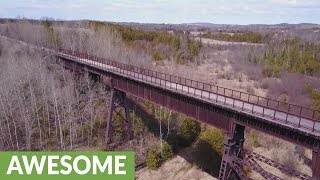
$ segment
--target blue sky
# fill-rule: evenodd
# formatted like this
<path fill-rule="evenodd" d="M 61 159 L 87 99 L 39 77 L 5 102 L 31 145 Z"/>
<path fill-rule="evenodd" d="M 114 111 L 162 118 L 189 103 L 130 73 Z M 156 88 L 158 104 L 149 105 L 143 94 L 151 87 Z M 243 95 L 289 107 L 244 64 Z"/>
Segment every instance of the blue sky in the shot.
<path fill-rule="evenodd" d="M 295 23 L 315 23 L 320 24 L 320 0 L 85 0 L 72 1 L 70 0 L 0 0 L 0 18 L 9 17 L 14 18 L 19 16 L 22 17 L 37 19 L 44 17 L 51 17 L 57 19 L 65 19 L 69 20 L 80 19 L 91 19 L 107 21 L 134 22 L 161 23 L 180 23 L 207 22 L 221 24 L 258 24 Z"/>

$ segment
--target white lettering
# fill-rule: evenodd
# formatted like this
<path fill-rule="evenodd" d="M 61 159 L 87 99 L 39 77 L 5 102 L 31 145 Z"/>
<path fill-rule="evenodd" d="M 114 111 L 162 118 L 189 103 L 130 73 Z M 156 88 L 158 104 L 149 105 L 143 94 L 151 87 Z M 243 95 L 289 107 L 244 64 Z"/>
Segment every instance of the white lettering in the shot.
<path fill-rule="evenodd" d="M 17 156 L 12 156 L 9 167 L 7 171 L 7 175 L 8 173 L 9 175 L 13 172 L 11 171 L 18 171 L 18 172 L 20 175 L 23 174 L 23 173 L 19 160 Z"/>
<path fill-rule="evenodd" d="M 30 162 L 30 164 L 27 156 L 22 156 L 22 158 L 25 168 L 27 174 L 32 174 L 32 171 L 34 167 L 35 167 L 35 168 L 37 172 L 37 174 L 42 174 L 42 173 L 46 159 L 46 156 L 42 156 L 41 158 L 40 165 L 37 158 L 37 156 L 32 156 Z"/>
<path fill-rule="evenodd" d="M 78 156 L 74 159 L 73 166 L 74 171 L 78 174 L 82 175 L 86 174 L 90 171 L 91 167 L 91 163 L 89 159 L 85 156 L 81 155 L 79 156 Z M 78 166 L 78 164 L 80 160 L 84 160 L 86 164 L 85 163 L 85 168 L 84 170 L 80 170 Z"/>
<path fill-rule="evenodd" d="M 61 164 L 62 166 L 67 168 L 67 170 L 60 170 L 60 173 L 66 175 L 70 174 L 72 172 L 72 168 L 71 164 L 67 163 L 66 160 L 70 160 L 69 161 L 73 158 L 71 156 L 67 155 L 66 155 L 62 157 L 61 160 Z"/>
<path fill-rule="evenodd" d="M 108 174 L 112 174 L 112 156 L 107 156 L 107 157 L 104 162 L 103 166 L 102 166 L 100 161 L 98 157 L 97 156 L 93 156 L 92 162 L 93 170 L 93 174 L 97 174 L 97 166 L 99 170 L 99 171 L 103 173 L 104 171 L 105 173 L 107 166 L 108 168 Z"/>
<path fill-rule="evenodd" d="M 126 158 L 126 156 L 115 156 L 115 174 L 124 175 L 126 174 L 126 171 L 122 170 L 120 170 L 120 168 L 125 166 L 125 165 L 124 163 L 120 163 L 120 160 L 125 160 Z"/>
<path fill-rule="evenodd" d="M 58 163 L 52 161 L 54 160 L 58 160 L 59 158 L 59 156 L 51 155 L 52 156 L 48 156 L 48 174 L 53 175 L 58 175 L 59 173 L 59 171 L 55 170 L 53 170 L 53 168 L 58 167 Z"/>
<path fill-rule="evenodd" d="M 48 171 L 48 175 L 60 175 L 58 174 L 68 175 L 73 172 L 80 175 L 84 175 L 92 172 L 93 175 L 101 174 L 105 174 L 112 175 L 112 174 L 119 175 L 126 175 L 125 163 L 126 157 L 125 155 L 111 155 L 99 158 L 99 156 L 95 155 L 89 158 L 88 156 L 81 155 L 74 157 L 67 155 L 60 156 L 58 155 L 52 155 L 32 156 L 22 155 L 20 160 L 18 155 L 13 155 L 10 162 L 9 166 L 7 170 L 7 175 L 12 175 L 10 174 L 15 173 L 23 175 L 24 173 L 29 175 L 35 173 L 39 175 L 43 174 L 47 166 Z M 18 161 L 22 160 L 23 162 Z"/>

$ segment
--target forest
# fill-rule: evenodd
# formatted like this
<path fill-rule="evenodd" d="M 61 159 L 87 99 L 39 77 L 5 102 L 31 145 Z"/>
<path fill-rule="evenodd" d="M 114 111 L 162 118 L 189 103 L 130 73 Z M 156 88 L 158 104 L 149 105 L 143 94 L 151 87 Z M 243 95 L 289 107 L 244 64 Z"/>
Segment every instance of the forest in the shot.
<path fill-rule="evenodd" d="M 99 150 L 107 150 L 104 140 L 104 136 L 106 125 L 106 119 L 110 93 L 108 86 L 100 82 L 94 82 L 88 74 L 74 78 L 74 74 L 55 63 L 55 58 L 47 54 L 43 54 L 41 50 L 27 44 L 25 42 L 38 46 L 43 46 L 51 48 L 63 48 L 93 53 L 104 57 L 116 58 L 120 61 L 128 57 L 135 57 L 135 54 L 123 53 L 128 48 L 126 43 L 122 43 L 122 33 L 114 30 L 113 26 L 104 26 L 98 29 L 90 27 L 76 30 L 66 27 L 55 26 L 46 19 L 41 25 L 34 25 L 24 21 L 1 26 L 2 35 L 0 43 L 1 83 L 0 99 L 1 103 L 0 120 L 0 131 L 1 135 L 0 150 L 32 151 L 37 150 L 41 151 L 80 150 L 84 148 L 93 148 Z M 137 152 L 137 163 L 146 162 L 146 165 L 152 169 L 159 167 L 161 163 L 171 158 L 174 152 L 193 143 L 201 134 L 209 132 L 194 120 L 171 111 L 140 100 L 131 104 L 132 108 L 130 118 L 133 124 L 134 136 L 130 143 L 125 140 L 125 133 L 119 125 L 124 124 L 123 120 L 116 115 L 114 117 L 114 130 L 113 137 L 120 145 L 119 149 L 129 148 Z M 158 41 L 160 36 L 160 43 L 169 43 L 176 38 L 169 34 L 153 32 L 151 42 Z M 160 135 L 161 149 L 158 148 L 159 144 L 154 142 L 155 137 Z M 222 138 L 211 145 L 215 147 L 218 142 L 222 147 Z M 162 35 L 169 37 L 166 41 L 161 40 Z M 145 39 L 148 35 L 139 37 L 133 36 L 139 39 Z M 145 113 L 136 112 L 138 108 Z M 30 36 L 31 32 L 35 32 L 34 36 Z M 94 42 L 95 46 L 89 46 Z M 159 126 L 159 120 L 163 127 Z M 217 132 L 223 136 L 222 132 Z M 204 139 L 208 136 L 204 134 Z"/>
<path fill-rule="evenodd" d="M 269 34 L 265 36 L 264 36 L 257 32 L 247 32 L 241 33 L 237 32 L 233 33 L 215 32 L 214 33 L 208 32 L 203 34 L 202 33 L 201 37 L 206 38 L 220 40 L 226 41 L 241 42 L 261 43 L 262 43 L 268 40 Z"/>

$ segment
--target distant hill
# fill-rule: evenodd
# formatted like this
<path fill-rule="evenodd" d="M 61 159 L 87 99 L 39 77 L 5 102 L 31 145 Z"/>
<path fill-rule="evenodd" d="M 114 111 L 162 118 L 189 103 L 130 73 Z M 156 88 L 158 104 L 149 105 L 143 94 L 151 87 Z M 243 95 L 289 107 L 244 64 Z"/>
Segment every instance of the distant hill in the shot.
<path fill-rule="evenodd" d="M 177 24 L 155 23 L 148 23 L 126 22 L 115 22 L 103 21 L 106 23 L 112 23 L 119 24 L 135 28 L 152 31 L 156 30 L 157 31 L 162 30 L 166 31 L 171 30 L 177 30 L 200 31 L 222 31 L 226 32 L 257 31 L 275 31 L 290 30 L 313 29 L 320 29 L 320 25 L 318 24 L 307 23 L 293 24 L 284 23 L 278 24 L 251 24 L 247 25 L 227 24 L 217 24 L 204 22 L 188 23 Z M 57 24 L 62 23 L 66 24 L 70 26 L 75 27 L 81 22 L 86 22 L 91 20 L 70 20 L 66 21 L 64 20 L 60 20 L 48 19 Z M 4 18 L 0 18 L 0 24 L 17 21 L 28 21 L 34 24 L 39 24 L 43 20 L 25 19 L 18 19 Z"/>

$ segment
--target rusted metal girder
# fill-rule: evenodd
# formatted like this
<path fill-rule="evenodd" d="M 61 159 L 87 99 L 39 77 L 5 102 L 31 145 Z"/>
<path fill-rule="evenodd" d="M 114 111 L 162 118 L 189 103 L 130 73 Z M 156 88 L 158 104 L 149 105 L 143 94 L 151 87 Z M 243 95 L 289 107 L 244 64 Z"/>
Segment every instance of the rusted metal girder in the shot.
<path fill-rule="evenodd" d="M 261 167 L 256 161 L 255 159 L 248 159 L 247 164 L 250 167 L 256 172 L 257 172 L 263 177 L 268 180 L 281 180 L 283 179 L 277 176 L 272 174 L 273 173 L 268 172 Z"/>
<path fill-rule="evenodd" d="M 127 101 L 126 93 L 123 92 L 115 89 L 111 89 L 110 102 L 108 112 L 107 122 L 107 126 L 105 134 L 105 138 L 106 146 L 110 145 L 112 142 L 112 123 L 113 117 L 115 113 L 122 118 L 125 122 L 125 126 L 124 128 L 127 133 L 127 139 L 132 139 L 132 134 L 133 136 L 132 129 L 132 125 L 131 125 L 129 109 Z M 122 116 L 123 112 L 124 110 L 124 115 L 125 117 Z"/>
<path fill-rule="evenodd" d="M 225 135 L 224 146 L 224 152 L 220 168 L 219 177 L 220 180 L 225 180 L 229 179 L 232 175 L 235 175 L 242 180 L 247 179 L 247 178 L 242 169 L 243 169 L 243 163 L 244 153 L 243 148 L 244 138 L 244 134 L 245 126 L 239 125 L 240 124 L 231 123 L 230 126 L 230 132 Z"/>

